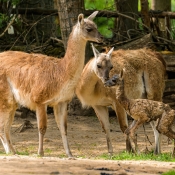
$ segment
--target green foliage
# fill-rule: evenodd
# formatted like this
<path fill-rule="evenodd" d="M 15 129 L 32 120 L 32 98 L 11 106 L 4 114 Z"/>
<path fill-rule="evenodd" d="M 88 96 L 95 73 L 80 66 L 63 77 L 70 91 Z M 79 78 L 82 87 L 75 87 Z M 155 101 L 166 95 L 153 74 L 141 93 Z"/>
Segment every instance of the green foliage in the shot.
<path fill-rule="evenodd" d="M 99 0 L 101 1 L 93 0 L 85 0 L 85 9 L 88 10 L 106 10 L 115 11 L 115 8 L 116 10 L 114 3 L 115 5 L 114 0 Z M 114 28 L 114 18 L 110 18 L 101 17 L 97 18 L 95 20 L 96 24 L 97 22 L 98 28 L 100 33 L 107 38 L 111 38 L 113 34 L 112 30 L 110 29 Z"/>
<path fill-rule="evenodd" d="M 113 10 L 113 11 L 115 10 L 114 1 L 115 0 L 99 0 L 101 1 L 97 0 L 85 0 L 85 9 L 92 10 L 96 9 L 97 10 Z"/>
<path fill-rule="evenodd" d="M 9 17 L 5 14 L 0 13 L 0 28 L 1 28 L 5 27 L 6 23 L 7 20 L 8 22 Z"/>
<path fill-rule="evenodd" d="M 90 10 L 107 10 L 114 11 L 116 10 L 115 1 L 113 0 L 99 0 L 101 1 L 95 0 L 85 0 L 85 9 Z M 106 18 L 102 17 L 104 18 L 98 18 L 96 22 L 97 22 L 98 28 L 101 34 L 105 36 L 107 38 L 111 38 L 113 35 L 112 29 L 114 28 L 114 19 L 110 18 Z M 171 10 L 174 11 L 175 11 L 175 0 L 172 0 L 171 3 Z M 174 35 L 175 30 L 174 29 L 174 23 L 173 21 L 172 31 L 172 35 Z M 139 2 L 138 7 L 139 12 L 141 9 L 140 1 L 137 2 Z M 149 4 L 149 8 L 151 9 L 151 0 L 148 0 Z M 139 27 L 142 29 L 142 26 Z M 172 36 L 173 38 L 175 37 L 173 36 Z"/>
<path fill-rule="evenodd" d="M 96 18 L 95 21 L 98 27 L 99 32 L 105 37 L 107 38 L 111 38 L 113 35 L 113 33 L 111 29 L 115 28 L 114 27 L 114 20 L 115 20 L 114 18 L 110 18 L 100 17 L 101 18 Z"/>
<path fill-rule="evenodd" d="M 2 13 L 4 14 L 0 13 L 0 29 L 5 28 L 6 27 L 8 22 L 9 22 L 12 17 L 13 16 L 8 16 L 7 14 L 9 13 L 7 12 Z M 21 0 L 11 0 L 10 3 L 11 1 L 11 5 L 15 5 L 19 4 Z M 10 0 L 2 0 L 2 3 L 6 3 Z M 7 9 L 8 11 L 8 8 Z"/>
<path fill-rule="evenodd" d="M 101 158 L 106 159 L 118 160 L 151 160 L 160 161 L 171 162 L 175 162 L 175 158 L 172 158 L 171 154 L 169 153 L 163 153 L 159 155 L 154 155 L 154 153 L 153 152 L 146 154 L 147 153 L 142 153 L 137 155 L 132 153 L 129 153 L 125 151 L 126 152 L 122 152 L 113 156 L 110 158 L 109 155 L 105 154 L 101 156 Z"/>
<path fill-rule="evenodd" d="M 170 170 L 170 171 L 164 173 L 161 175 L 175 175 L 175 171 L 174 170 Z"/>
<path fill-rule="evenodd" d="M 21 0 L 11 0 L 12 5 L 16 5 L 20 3 Z M 8 2 L 10 0 L 2 0 L 2 2 Z"/>
<path fill-rule="evenodd" d="M 175 9 L 175 0 L 172 0 L 171 3 L 171 9 L 174 13 Z"/>

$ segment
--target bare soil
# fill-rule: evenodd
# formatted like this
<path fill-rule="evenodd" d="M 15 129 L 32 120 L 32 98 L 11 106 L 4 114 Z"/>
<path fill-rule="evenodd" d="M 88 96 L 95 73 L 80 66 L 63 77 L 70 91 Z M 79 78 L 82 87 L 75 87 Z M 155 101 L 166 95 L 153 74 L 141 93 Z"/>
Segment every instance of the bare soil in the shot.
<path fill-rule="evenodd" d="M 11 174 L 16 175 L 23 174 L 57 174 L 68 175 L 72 174 L 85 175 L 136 175 L 144 175 L 161 174 L 172 169 L 175 169 L 175 162 L 143 161 L 132 161 L 128 160 L 122 161 L 105 160 L 100 158 L 103 154 L 107 154 L 107 148 L 105 136 L 97 117 L 91 116 L 68 116 L 68 136 L 70 147 L 75 158 L 75 160 L 71 160 L 67 159 L 64 151 L 60 134 L 55 121 L 53 115 L 48 115 L 48 128 L 45 136 L 44 143 L 45 156 L 41 158 L 36 156 L 38 145 L 38 133 L 36 119 L 32 118 L 27 118 L 35 126 L 29 129 L 25 129 L 23 132 L 19 132 L 18 128 L 24 123 L 24 119 L 16 117 L 12 126 L 12 140 L 15 148 L 19 153 L 25 155 L 5 155 L 2 144 L 0 144 L 0 174 Z M 110 117 L 111 129 L 111 135 L 113 143 L 114 155 L 125 150 L 125 136 L 120 130 L 116 117 Z M 145 126 L 147 134 L 152 145 L 146 140 L 143 128 L 142 126 L 138 131 L 138 141 L 140 150 L 144 151 L 147 145 L 149 150 L 154 150 L 154 139 L 153 132 L 150 125 L 146 124 Z M 172 144 L 168 144 L 168 140 L 167 137 L 163 136 L 162 141 L 162 152 L 170 152 L 172 149 Z"/>

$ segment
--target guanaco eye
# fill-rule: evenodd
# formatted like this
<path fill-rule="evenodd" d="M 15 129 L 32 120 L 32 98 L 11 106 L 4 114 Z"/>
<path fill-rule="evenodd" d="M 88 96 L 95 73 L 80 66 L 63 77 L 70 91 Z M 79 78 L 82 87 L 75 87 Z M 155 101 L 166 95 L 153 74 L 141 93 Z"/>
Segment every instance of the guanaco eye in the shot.
<path fill-rule="evenodd" d="M 102 66 L 101 65 L 97 65 L 98 68 L 100 69 Z"/>
<path fill-rule="evenodd" d="M 87 32 L 90 32 L 94 29 L 91 28 L 86 28 Z"/>

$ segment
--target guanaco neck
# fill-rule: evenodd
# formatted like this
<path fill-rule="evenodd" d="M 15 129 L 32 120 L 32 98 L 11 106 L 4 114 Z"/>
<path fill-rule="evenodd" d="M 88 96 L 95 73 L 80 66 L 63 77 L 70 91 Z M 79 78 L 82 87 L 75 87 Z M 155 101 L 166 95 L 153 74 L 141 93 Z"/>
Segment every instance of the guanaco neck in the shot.
<path fill-rule="evenodd" d="M 67 49 L 65 55 L 64 60 L 66 67 L 66 74 L 69 74 L 69 76 L 75 75 L 73 76 L 76 77 L 76 74 L 79 78 L 83 69 L 85 57 L 85 49 L 87 41 L 82 37 L 81 36 L 80 29 L 78 25 L 77 25 L 75 26 L 74 26 L 73 30 L 70 35 L 68 40 Z"/>
<path fill-rule="evenodd" d="M 83 103 L 85 103 L 82 105 L 91 105 L 93 103 L 92 96 L 95 98 L 95 96 L 97 96 L 99 92 L 97 88 L 98 88 L 97 85 L 99 83 L 97 83 L 99 79 L 95 73 L 93 69 L 94 60 L 93 59 L 89 61 L 83 70 L 81 77 L 83 77 L 80 82 L 81 83 L 78 83 L 77 89 L 77 93 L 82 102 Z M 81 100 L 82 95 L 83 97 Z M 85 101 L 83 100 L 86 99 Z"/>
<path fill-rule="evenodd" d="M 117 98 L 120 104 L 122 105 L 125 110 L 129 112 L 129 107 L 130 105 L 129 100 L 126 96 L 124 90 L 124 81 L 122 81 L 121 84 L 117 90 Z"/>
<path fill-rule="evenodd" d="M 98 76 L 95 74 L 94 69 L 94 63 L 95 59 L 92 59 L 88 64 L 87 68 L 85 68 L 83 74 L 85 71 L 86 75 L 86 78 L 83 80 L 86 85 L 86 90 L 92 94 L 93 93 L 94 93 L 97 83 L 99 80 Z"/>

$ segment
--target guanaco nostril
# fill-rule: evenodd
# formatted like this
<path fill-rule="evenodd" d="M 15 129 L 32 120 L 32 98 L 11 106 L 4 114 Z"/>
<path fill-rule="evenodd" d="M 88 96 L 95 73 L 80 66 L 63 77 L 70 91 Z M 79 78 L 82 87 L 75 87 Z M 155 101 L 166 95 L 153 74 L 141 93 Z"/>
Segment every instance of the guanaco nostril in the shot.
<path fill-rule="evenodd" d="M 112 81 L 112 82 L 116 83 L 117 80 L 113 78 Z"/>
<path fill-rule="evenodd" d="M 105 81 L 109 80 L 109 77 L 105 77 L 105 79 L 104 77 Z"/>

